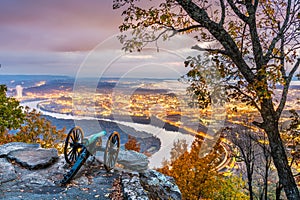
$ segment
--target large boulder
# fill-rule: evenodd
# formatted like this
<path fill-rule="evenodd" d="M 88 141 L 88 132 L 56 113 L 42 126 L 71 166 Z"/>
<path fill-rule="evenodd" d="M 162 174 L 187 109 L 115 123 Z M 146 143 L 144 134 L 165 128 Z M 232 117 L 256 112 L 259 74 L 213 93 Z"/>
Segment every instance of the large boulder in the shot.
<path fill-rule="evenodd" d="M 0 159 L 1 157 L 5 157 L 12 151 L 13 151 L 21 149 L 35 149 L 40 148 L 40 144 L 29 144 L 21 142 L 11 142 L 13 143 L 8 143 L 0 146 Z"/>
<path fill-rule="evenodd" d="M 58 153 L 56 149 L 53 148 L 49 149 L 38 149 L 34 150 L 30 149 L 20 149 L 12 151 L 7 155 L 8 160 L 14 161 L 22 166 L 27 168 L 30 169 L 36 169 L 45 168 L 51 165 L 58 160 Z"/>
<path fill-rule="evenodd" d="M 146 172 L 142 173 L 140 173 L 140 180 L 143 187 L 147 192 L 148 196 L 150 199 L 175 200 L 180 200 L 182 199 L 182 195 L 179 188 L 178 187 L 175 183 L 175 181 L 172 177 L 166 176 L 154 170 L 147 170 Z"/>
<path fill-rule="evenodd" d="M 117 163 L 123 165 L 124 168 L 129 170 L 138 172 L 142 172 L 148 169 L 148 167 L 149 161 L 147 156 L 141 153 L 135 152 L 137 151 L 127 150 L 120 150 Z"/>

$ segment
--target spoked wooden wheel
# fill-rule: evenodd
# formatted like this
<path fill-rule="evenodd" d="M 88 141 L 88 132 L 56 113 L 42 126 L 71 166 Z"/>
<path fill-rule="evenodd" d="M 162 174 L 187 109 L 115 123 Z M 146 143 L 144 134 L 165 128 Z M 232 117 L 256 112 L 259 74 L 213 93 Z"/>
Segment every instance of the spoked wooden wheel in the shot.
<path fill-rule="evenodd" d="M 82 142 L 84 134 L 82 129 L 79 127 L 75 127 L 71 129 L 67 136 L 65 143 L 64 150 L 64 154 L 66 162 L 72 165 L 73 164 L 75 163 L 79 156 L 81 152 L 83 146 Z"/>
<path fill-rule="evenodd" d="M 115 164 L 116 164 L 120 147 L 120 136 L 118 132 L 113 132 L 109 137 L 107 141 L 106 147 L 104 155 L 104 166 L 107 171 L 109 171 L 114 168 Z"/>

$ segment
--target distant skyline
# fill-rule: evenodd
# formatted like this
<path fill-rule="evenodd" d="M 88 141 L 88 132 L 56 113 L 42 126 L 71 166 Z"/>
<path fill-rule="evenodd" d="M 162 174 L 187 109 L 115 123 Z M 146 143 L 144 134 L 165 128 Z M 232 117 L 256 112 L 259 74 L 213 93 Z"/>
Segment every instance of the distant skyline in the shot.
<path fill-rule="evenodd" d="M 0 70 L 0 74 L 47 74 L 76 76 L 87 55 L 98 45 L 99 52 L 104 58 L 109 51 L 105 47 L 101 47 L 101 43 L 111 39 L 111 36 L 119 33 L 118 27 L 122 22 L 121 10 L 112 10 L 112 0 L 45 0 L 41 1 L 31 0 L 1 0 L 0 7 L 0 62 L 1 66 Z M 128 74 L 128 70 L 132 72 L 131 68 L 120 68 L 124 65 L 124 61 L 120 66 L 116 64 L 107 76 L 124 76 L 124 73 Z M 175 63 L 176 67 L 175 71 L 181 74 L 185 71 L 183 64 Z M 158 57 L 154 60 L 150 60 L 151 63 L 164 65 Z M 113 49 L 115 55 L 120 55 L 115 51 L 121 46 L 118 44 L 114 47 L 108 47 Z M 129 62 L 132 65 L 144 65 L 143 62 L 136 64 L 134 58 Z M 166 69 L 163 76 L 169 77 L 173 72 L 169 74 Z M 166 58 L 162 58 L 167 64 L 171 62 Z M 149 71 L 144 74 L 151 76 Z M 161 1 L 155 0 L 153 4 Z M 103 61 L 97 60 L 98 64 Z M 141 68 L 134 66 L 129 66 L 136 68 Z M 93 71 L 89 74 L 93 76 Z M 94 66 L 94 69 L 100 66 Z M 154 72 L 153 76 L 157 76 Z"/>

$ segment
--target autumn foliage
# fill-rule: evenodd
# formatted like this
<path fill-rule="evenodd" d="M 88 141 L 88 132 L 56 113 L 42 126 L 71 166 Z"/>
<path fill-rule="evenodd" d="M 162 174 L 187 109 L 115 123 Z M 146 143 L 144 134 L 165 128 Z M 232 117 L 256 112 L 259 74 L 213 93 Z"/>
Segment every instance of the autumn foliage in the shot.
<path fill-rule="evenodd" d="M 244 184 L 240 177 L 226 177 L 217 171 L 216 166 L 216 162 L 218 155 L 215 150 L 221 146 L 219 146 L 211 153 L 203 157 L 199 157 L 199 152 L 201 145 L 201 140 L 195 140 L 190 151 L 186 151 L 182 153 L 175 159 L 171 155 L 171 162 L 163 167 L 159 171 L 174 178 L 182 193 L 184 199 L 194 200 L 203 199 L 246 199 L 246 195 L 243 195 L 242 188 Z M 182 144 L 179 142 L 175 142 L 173 149 L 182 149 Z"/>
<path fill-rule="evenodd" d="M 140 152 L 141 147 L 140 146 L 140 145 L 135 137 L 128 135 L 128 140 L 125 144 L 125 149 L 127 150 L 131 150 L 135 151 Z"/>
<path fill-rule="evenodd" d="M 51 122 L 41 116 L 41 113 L 36 112 L 36 110 L 31 110 L 27 107 L 25 110 L 26 118 L 25 122 L 14 137 L 15 140 L 20 142 L 33 143 L 37 143 L 41 144 L 41 147 L 46 148 L 57 148 L 61 153 L 63 152 L 63 148 L 62 143 L 65 139 L 66 135 L 65 132 L 65 128 L 61 129 L 62 130 L 57 130 L 56 126 L 51 125 Z"/>

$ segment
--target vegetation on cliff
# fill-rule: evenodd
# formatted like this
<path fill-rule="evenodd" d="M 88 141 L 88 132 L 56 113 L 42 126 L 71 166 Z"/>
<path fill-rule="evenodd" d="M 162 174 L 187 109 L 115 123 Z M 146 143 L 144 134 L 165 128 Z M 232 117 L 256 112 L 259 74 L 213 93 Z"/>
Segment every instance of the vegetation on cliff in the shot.
<path fill-rule="evenodd" d="M 58 149 L 61 153 L 63 148 L 62 143 L 65 137 L 65 129 L 57 130 L 56 127 L 51 124 L 51 122 L 42 117 L 40 113 L 35 110 L 30 110 L 28 107 L 24 108 L 21 106 L 19 101 L 12 97 L 7 97 L 6 92 L 8 88 L 4 85 L 0 85 L 0 144 L 4 144 L 10 142 L 18 142 L 35 143 L 39 143 L 44 148 L 49 148 L 53 147 Z M 15 130 L 13 134 L 9 131 Z"/>

